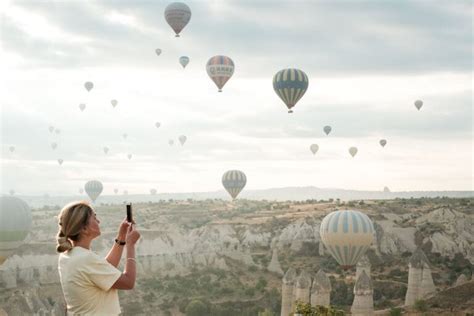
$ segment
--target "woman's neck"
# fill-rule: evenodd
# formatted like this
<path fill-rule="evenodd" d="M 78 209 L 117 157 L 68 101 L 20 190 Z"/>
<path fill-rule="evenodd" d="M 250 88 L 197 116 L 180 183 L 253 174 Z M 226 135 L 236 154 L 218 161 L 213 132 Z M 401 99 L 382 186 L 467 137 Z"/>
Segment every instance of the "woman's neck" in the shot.
<path fill-rule="evenodd" d="M 92 241 L 93 240 L 84 238 L 84 239 L 77 241 L 78 242 L 73 241 L 73 246 L 76 247 L 78 246 L 86 249 L 90 249 L 91 243 Z"/>

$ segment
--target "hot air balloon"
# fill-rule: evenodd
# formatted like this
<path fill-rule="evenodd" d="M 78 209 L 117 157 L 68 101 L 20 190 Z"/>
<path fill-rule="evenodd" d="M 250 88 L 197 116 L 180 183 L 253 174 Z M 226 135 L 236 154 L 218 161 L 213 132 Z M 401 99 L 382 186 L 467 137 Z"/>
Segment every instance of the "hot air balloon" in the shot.
<path fill-rule="evenodd" d="M 179 59 L 179 63 L 181 64 L 184 69 L 189 62 L 189 57 L 185 56 L 181 56 Z"/>
<path fill-rule="evenodd" d="M 230 170 L 226 172 L 225 172 L 222 177 L 222 183 L 224 187 L 231 196 L 234 201 L 238 195 L 242 190 L 245 186 L 247 181 L 246 176 L 242 171 L 236 170 Z"/>
<path fill-rule="evenodd" d="M 64 161 L 62 160 L 64 159 L 59 159 L 57 160 L 60 166 L 61 165 L 62 165 Z"/>
<path fill-rule="evenodd" d="M 116 188 L 114 190 L 115 195 L 116 194 L 117 194 L 119 190 Z"/>
<path fill-rule="evenodd" d="M 314 154 L 317 154 L 315 153 L 319 150 L 319 146 L 316 144 L 312 144 L 310 147 L 311 152 Z"/>
<path fill-rule="evenodd" d="M 15 147 L 14 146 L 10 146 L 9 148 L 10 152 L 14 152 L 15 151 Z"/>
<path fill-rule="evenodd" d="M 58 146 L 57 143 L 53 142 L 52 144 L 51 142 L 51 146 L 54 151 L 57 147 Z"/>
<path fill-rule="evenodd" d="M 219 56 L 219 55 L 210 58 L 206 65 L 206 69 L 209 76 L 214 82 L 218 88 L 218 91 L 221 92 L 223 87 L 226 83 L 232 76 L 234 72 L 234 63 L 230 57 L 224 56 Z"/>
<path fill-rule="evenodd" d="M 391 191 L 390 190 L 386 185 L 383 190 L 384 193 L 390 193 Z"/>
<path fill-rule="evenodd" d="M 82 104 L 79 105 L 79 107 L 81 111 L 85 111 L 84 110 L 86 107 L 86 105 L 82 103 Z"/>
<path fill-rule="evenodd" d="M 103 190 L 103 186 L 101 182 L 96 180 L 90 180 L 92 181 L 88 181 L 85 185 L 84 188 L 90 199 L 94 202 L 99 197 Z"/>
<path fill-rule="evenodd" d="M 156 122 L 155 125 L 156 128 L 158 128 L 162 125 L 161 124 L 160 122 Z"/>
<path fill-rule="evenodd" d="M 276 73 L 273 79 L 273 88 L 277 94 L 286 105 L 289 109 L 288 113 L 293 113 L 292 109 L 305 93 L 308 87 L 309 80 L 306 74 L 302 71 L 298 69 L 289 68 L 291 69 L 283 69 Z"/>
<path fill-rule="evenodd" d="M 159 57 L 162 52 L 162 50 L 158 48 L 155 50 L 155 52 Z"/>
<path fill-rule="evenodd" d="M 94 84 L 91 82 L 89 81 L 84 83 L 84 86 L 88 92 L 89 91 L 94 87 Z"/>
<path fill-rule="evenodd" d="M 341 265 L 344 270 L 356 264 L 361 257 L 371 245 L 374 239 L 374 227 L 372 222 L 368 216 L 361 212 L 354 210 L 339 210 L 329 213 L 322 221 L 320 227 L 320 234 L 321 240 L 329 252 L 337 262 Z"/>
<path fill-rule="evenodd" d="M 349 152 L 353 158 L 357 153 L 358 151 L 359 150 L 355 147 L 350 147 L 349 150 Z"/>
<path fill-rule="evenodd" d="M 15 193 L 15 192 L 12 188 L 9 192 L 12 197 Z"/>
<path fill-rule="evenodd" d="M 179 37 L 179 34 L 188 23 L 191 17 L 191 11 L 189 7 L 185 4 L 180 2 L 175 2 L 168 5 L 165 10 L 165 18 L 167 22 L 175 32 L 175 37 Z"/>
<path fill-rule="evenodd" d="M 103 150 L 105 154 L 107 154 L 109 150 L 109 148 L 105 146 L 104 148 L 103 146 Z"/>
<path fill-rule="evenodd" d="M 55 128 L 52 126 L 51 126 L 48 128 L 50 133 L 54 133 L 53 132 Z"/>
<path fill-rule="evenodd" d="M 128 154 L 127 156 L 129 160 L 132 158 L 132 154 Z"/>
<path fill-rule="evenodd" d="M 124 139 L 125 139 L 129 136 L 125 133 L 122 135 Z"/>
<path fill-rule="evenodd" d="M 114 99 L 115 100 L 111 100 L 111 103 L 114 108 L 115 108 L 118 103 L 118 101 Z"/>
<path fill-rule="evenodd" d="M 329 136 L 329 132 L 330 133 L 332 129 L 331 126 L 324 126 L 323 130 L 327 136 L 328 134 Z"/>
<path fill-rule="evenodd" d="M 174 144 L 174 140 L 170 139 L 168 142 L 170 146 L 173 146 Z"/>
<path fill-rule="evenodd" d="M 150 193 L 153 195 L 155 195 L 157 192 L 157 190 L 153 188 L 154 189 L 150 189 Z"/>
<path fill-rule="evenodd" d="M 59 131 L 61 130 L 56 128 L 55 131 L 56 134 L 60 134 L 61 131 Z"/>
<path fill-rule="evenodd" d="M 384 146 L 388 143 L 387 142 L 385 139 L 381 139 L 379 142 L 382 147 L 386 147 Z"/>
<path fill-rule="evenodd" d="M 420 100 L 416 100 L 414 103 L 414 104 L 418 111 L 419 110 L 420 110 L 423 105 L 423 101 Z"/>
<path fill-rule="evenodd" d="M 185 141 L 186 143 L 187 137 L 185 135 L 181 135 L 180 137 L 179 135 L 179 142 L 182 144 L 180 145 L 184 145 Z"/>
<path fill-rule="evenodd" d="M 16 197 L 10 196 L 1 196 L 0 199 L 0 265 L 21 245 L 31 229 L 32 219 L 30 208 L 24 201 Z"/>

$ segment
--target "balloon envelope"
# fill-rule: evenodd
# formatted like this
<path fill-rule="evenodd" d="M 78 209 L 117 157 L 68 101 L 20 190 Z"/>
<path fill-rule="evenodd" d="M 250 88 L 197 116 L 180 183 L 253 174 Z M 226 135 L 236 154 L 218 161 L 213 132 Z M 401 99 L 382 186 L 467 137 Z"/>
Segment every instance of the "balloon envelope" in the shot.
<path fill-rule="evenodd" d="M 379 142 L 382 147 L 384 147 L 387 143 L 388 142 L 384 139 L 381 139 Z"/>
<path fill-rule="evenodd" d="M 174 36 L 179 37 L 179 34 L 189 22 L 191 18 L 191 11 L 189 7 L 185 4 L 180 2 L 175 2 L 170 4 L 166 7 L 164 15 L 167 22 L 174 31 L 176 35 Z"/>
<path fill-rule="evenodd" d="M 159 56 L 162 52 L 162 50 L 158 48 L 155 50 L 155 53 Z"/>
<path fill-rule="evenodd" d="M 324 127 L 323 129 L 326 135 L 330 135 L 328 134 L 330 133 L 332 129 L 331 126 L 324 126 Z"/>
<path fill-rule="evenodd" d="M 185 141 L 186 143 L 187 137 L 185 135 L 181 135 L 180 137 L 179 135 L 179 142 L 182 144 L 180 145 L 184 145 Z"/>
<path fill-rule="evenodd" d="M 155 189 L 150 189 L 150 193 L 153 195 L 155 195 L 157 192 L 157 190 Z"/>
<path fill-rule="evenodd" d="M 170 146 L 174 145 L 174 140 L 171 140 L 171 138 L 168 142 Z"/>
<path fill-rule="evenodd" d="M 61 165 L 62 165 L 64 161 L 63 159 L 59 159 L 57 160 L 60 166 Z"/>
<path fill-rule="evenodd" d="M 128 154 L 127 156 L 129 160 L 132 158 L 132 154 Z"/>
<path fill-rule="evenodd" d="M 206 65 L 206 69 L 207 73 L 216 85 L 218 87 L 218 91 L 221 92 L 223 87 L 226 83 L 232 76 L 234 72 L 234 67 L 235 69 L 234 63 L 230 57 L 218 55 L 210 58 Z"/>
<path fill-rule="evenodd" d="M 423 105 L 423 101 L 419 100 L 416 100 L 414 104 L 417 109 L 420 110 Z"/>
<path fill-rule="evenodd" d="M 54 151 L 57 147 L 57 143 L 53 142 L 51 145 L 51 146 Z"/>
<path fill-rule="evenodd" d="M 116 194 L 117 194 L 119 190 L 116 188 L 114 190 L 115 195 Z"/>
<path fill-rule="evenodd" d="M 315 153 L 319 150 L 319 146 L 316 144 L 312 144 L 310 147 L 311 152 L 314 154 L 317 154 Z"/>
<path fill-rule="evenodd" d="M 329 213 L 322 221 L 320 227 L 320 236 L 323 243 L 328 251 L 343 268 L 347 268 L 356 264 L 361 257 L 371 245 L 374 239 L 374 227 L 372 222 L 368 216 L 361 212 L 353 210 L 340 210 Z"/>
<path fill-rule="evenodd" d="M 305 93 L 308 87 L 309 81 L 307 76 L 302 70 L 290 68 L 281 70 L 274 75 L 273 82 L 273 87 L 276 93 L 280 98 L 286 105 L 289 110 L 288 112 L 292 114 L 292 109 Z"/>
<path fill-rule="evenodd" d="M 99 197 L 103 190 L 103 186 L 101 182 L 96 180 L 90 180 L 92 181 L 88 181 L 85 185 L 84 188 L 90 199 L 94 202 Z"/>
<path fill-rule="evenodd" d="M 85 89 L 88 91 L 90 91 L 94 86 L 94 84 L 92 82 L 88 81 L 89 82 L 85 82 L 84 85 Z"/>
<path fill-rule="evenodd" d="M 222 183 L 224 187 L 231 196 L 234 200 L 235 199 L 245 186 L 247 181 L 246 175 L 241 171 L 237 170 L 230 170 L 226 172 L 225 172 L 222 177 Z"/>
<path fill-rule="evenodd" d="M 185 56 L 181 56 L 179 59 L 179 63 L 181 64 L 184 69 L 189 62 L 189 57 Z"/>
<path fill-rule="evenodd" d="M 350 147 L 349 150 L 349 152 L 353 158 L 357 153 L 358 151 L 359 150 L 355 147 Z"/>
<path fill-rule="evenodd" d="M 10 152 L 14 152 L 15 151 L 15 147 L 14 146 L 10 146 L 9 148 Z"/>
<path fill-rule="evenodd" d="M 29 232 L 32 224 L 32 218 L 29 206 L 22 200 L 16 197 L 10 196 L 1 196 L 0 199 L 0 265 L 21 245 Z"/>
<path fill-rule="evenodd" d="M 162 125 L 161 124 L 160 122 L 156 122 L 155 125 L 156 128 L 158 128 Z"/>
<path fill-rule="evenodd" d="M 104 147 L 103 150 L 105 154 L 107 154 L 109 150 L 109 148 L 108 147 Z"/>
<path fill-rule="evenodd" d="M 85 104 L 80 104 L 79 107 L 81 111 L 85 111 L 83 110 L 87 107 L 86 106 Z"/>
<path fill-rule="evenodd" d="M 52 126 L 51 126 L 48 128 L 50 133 L 54 133 L 53 132 L 55 128 Z"/>
<path fill-rule="evenodd" d="M 113 107 L 117 107 L 116 106 L 118 103 L 118 101 L 114 99 L 115 100 L 111 100 L 111 103 Z"/>

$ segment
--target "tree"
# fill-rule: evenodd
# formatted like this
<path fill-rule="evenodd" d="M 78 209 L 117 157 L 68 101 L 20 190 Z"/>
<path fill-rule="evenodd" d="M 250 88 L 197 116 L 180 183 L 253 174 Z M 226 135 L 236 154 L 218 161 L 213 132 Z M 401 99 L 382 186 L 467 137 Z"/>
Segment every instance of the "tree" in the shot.
<path fill-rule="evenodd" d="M 197 300 L 192 300 L 187 306 L 185 312 L 187 316 L 205 316 L 209 315 L 209 306 L 205 304 L 205 303 L 201 301 L 196 299 Z"/>

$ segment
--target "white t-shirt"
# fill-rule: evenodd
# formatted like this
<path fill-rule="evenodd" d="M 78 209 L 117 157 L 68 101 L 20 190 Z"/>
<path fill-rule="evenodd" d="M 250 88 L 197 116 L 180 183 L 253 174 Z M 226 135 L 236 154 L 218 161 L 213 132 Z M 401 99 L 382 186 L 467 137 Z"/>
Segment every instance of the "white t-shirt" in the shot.
<path fill-rule="evenodd" d="M 58 268 L 62 287 L 67 306 L 68 314 L 79 315 L 117 315 L 121 313 L 119 302 L 118 293 L 116 289 L 111 289 L 111 287 L 118 279 L 122 273 L 105 259 L 100 257 L 90 250 L 80 247 L 75 247 L 67 252 L 60 254 L 58 262 Z"/>

